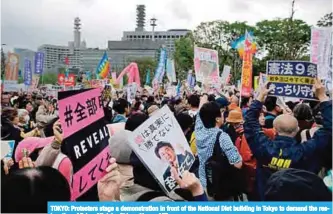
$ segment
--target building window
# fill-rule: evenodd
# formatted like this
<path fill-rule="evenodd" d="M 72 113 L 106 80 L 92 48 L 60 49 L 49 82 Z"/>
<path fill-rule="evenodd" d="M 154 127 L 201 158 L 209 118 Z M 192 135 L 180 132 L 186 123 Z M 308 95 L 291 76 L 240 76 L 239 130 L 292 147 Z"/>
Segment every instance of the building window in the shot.
<path fill-rule="evenodd" d="M 133 38 L 136 39 L 136 35 L 134 35 Z"/>
<path fill-rule="evenodd" d="M 163 35 L 163 38 L 166 38 L 166 35 Z"/>
<path fill-rule="evenodd" d="M 175 36 L 173 35 L 170 37 L 175 38 Z"/>
<path fill-rule="evenodd" d="M 156 36 L 155 34 L 154 38 L 158 38 L 157 34 Z"/>
<path fill-rule="evenodd" d="M 137 38 L 141 38 L 140 34 L 139 36 L 138 34 Z"/>
<path fill-rule="evenodd" d="M 146 35 L 146 38 L 150 38 L 150 36 L 148 35 Z"/>
<path fill-rule="evenodd" d="M 170 35 L 168 35 L 167 38 L 170 38 Z"/>
<path fill-rule="evenodd" d="M 129 38 L 132 38 L 132 35 L 130 35 Z"/>
<path fill-rule="evenodd" d="M 162 38 L 161 34 L 160 36 L 159 34 L 158 38 Z"/>

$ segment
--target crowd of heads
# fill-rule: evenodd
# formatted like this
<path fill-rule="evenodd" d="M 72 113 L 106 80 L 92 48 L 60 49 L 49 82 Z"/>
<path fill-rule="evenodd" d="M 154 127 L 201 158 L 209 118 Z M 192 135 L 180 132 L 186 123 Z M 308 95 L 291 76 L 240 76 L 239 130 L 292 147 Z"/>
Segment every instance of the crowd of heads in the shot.
<path fill-rule="evenodd" d="M 44 143 L 33 142 L 28 155 L 17 156 L 15 151 L 22 142 L 35 138 L 46 138 L 56 136 L 55 123 L 59 121 L 57 99 L 46 94 L 36 93 L 31 94 L 19 93 L 10 93 L 10 101 L 2 103 L 1 120 L 1 134 L 2 140 L 15 140 L 15 147 L 11 165 L 8 160 L 2 159 L 2 175 L 6 178 L 2 180 L 2 211 L 13 212 L 46 212 L 46 201 L 71 201 L 71 192 L 68 179 L 51 165 L 34 167 L 34 163 L 38 158 L 46 144 L 51 144 L 52 140 Z M 106 123 L 111 125 L 123 123 L 121 130 L 133 131 L 137 128 L 163 106 L 167 105 L 174 114 L 197 160 L 198 154 L 191 144 L 198 116 L 206 129 L 222 129 L 230 136 L 231 140 L 235 140 L 239 134 L 244 132 L 243 127 L 247 117 L 247 112 L 256 98 L 252 96 L 248 97 L 240 97 L 238 89 L 229 89 L 217 95 L 207 95 L 199 92 L 185 93 L 181 96 L 173 97 L 168 96 L 164 93 L 150 94 L 146 91 L 138 92 L 136 98 L 130 101 L 126 99 L 126 94 L 104 100 L 104 111 Z M 319 102 L 306 101 L 285 101 L 286 106 L 278 105 L 277 98 L 268 96 L 263 103 L 263 107 L 257 116 L 260 126 L 264 129 L 273 129 L 276 136 L 285 136 L 293 138 L 300 144 L 304 141 L 304 133 L 308 131 L 312 137 L 315 131 L 310 131 L 316 127 L 321 128 L 323 124 L 323 118 Z M 330 198 L 329 192 L 320 178 L 316 175 L 306 171 L 294 171 L 290 168 L 288 172 L 276 172 L 268 181 L 270 185 L 266 189 L 267 200 L 326 200 Z M 131 167 L 128 173 L 132 175 L 134 183 L 156 191 L 163 192 L 154 178 L 130 148 L 123 149 L 123 145 L 115 145 L 111 142 L 118 142 L 117 138 L 125 136 L 112 136 L 109 141 L 116 159 L 123 160 L 117 164 Z M 160 141 L 155 149 L 155 153 L 158 158 L 171 162 L 175 157 L 175 151 L 171 143 Z M 312 187 L 304 188 L 302 178 L 310 178 Z M 299 188 L 288 182 L 296 178 L 299 182 Z M 301 191 L 293 199 L 294 194 L 290 194 L 289 186 L 295 191 Z M 199 178 L 198 169 L 193 169 L 194 174 Z M 321 165 L 328 171 L 332 166 Z M 185 199 L 193 197 L 187 197 L 186 193 L 180 193 Z M 206 103 L 202 103 L 204 95 L 207 97 Z M 278 190 L 276 185 L 284 186 Z M 317 187 L 316 193 L 310 193 Z M 330 152 L 328 159 L 332 157 Z M 32 165 L 26 162 L 31 161 Z M 117 154 L 117 149 L 121 150 Z M 321 189 L 322 194 L 318 193 Z"/>

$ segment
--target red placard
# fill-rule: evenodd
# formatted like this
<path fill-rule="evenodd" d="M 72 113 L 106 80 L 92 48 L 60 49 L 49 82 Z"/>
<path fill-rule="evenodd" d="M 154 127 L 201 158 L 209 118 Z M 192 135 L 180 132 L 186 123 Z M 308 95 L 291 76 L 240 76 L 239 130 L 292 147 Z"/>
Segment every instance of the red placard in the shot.
<path fill-rule="evenodd" d="M 75 75 L 73 74 L 69 74 L 67 78 L 65 75 L 66 74 L 58 74 L 58 84 L 60 85 L 71 86 L 75 86 Z"/>

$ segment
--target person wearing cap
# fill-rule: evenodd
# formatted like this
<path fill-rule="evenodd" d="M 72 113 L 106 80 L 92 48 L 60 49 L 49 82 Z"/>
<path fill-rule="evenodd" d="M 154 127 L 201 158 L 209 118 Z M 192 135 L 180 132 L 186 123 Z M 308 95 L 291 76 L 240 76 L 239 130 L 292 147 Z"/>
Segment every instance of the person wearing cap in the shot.
<path fill-rule="evenodd" d="M 328 145 L 331 144 L 332 134 L 332 103 L 325 93 L 325 88 L 322 84 L 319 79 L 315 79 L 313 89 L 320 102 L 320 110 L 323 116 L 323 128 L 321 128 L 316 132 L 312 138 L 301 144 L 296 142 L 295 137 L 299 129 L 297 119 L 293 116 L 289 114 L 284 114 L 277 116 L 273 123 L 273 125 L 277 133 L 277 135 L 274 140 L 270 140 L 263 132 L 258 119 L 260 113 L 262 109 L 265 98 L 273 88 L 267 90 L 267 85 L 263 87 L 257 99 L 253 102 L 248 111 L 245 119 L 244 128 L 244 133 L 248 143 L 257 161 L 257 176 L 256 178 L 258 191 L 260 195 L 260 199 L 264 200 L 264 189 L 268 179 L 273 173 L 282 169 L 295 168 L 306 170 L 317 174 L 321 167 L 322 158 L 320 154 L 324 153 Z"/>
<path fill-rule="evenodd" d="M 265 191 L 264 200 L 267 201 L 328 201 L 332 202 L 332 193 L 323 180 L 315 174 L 305 170 L 295 169 L 287 169 L 276 172 L 269 178 L 265 187 Z"/>

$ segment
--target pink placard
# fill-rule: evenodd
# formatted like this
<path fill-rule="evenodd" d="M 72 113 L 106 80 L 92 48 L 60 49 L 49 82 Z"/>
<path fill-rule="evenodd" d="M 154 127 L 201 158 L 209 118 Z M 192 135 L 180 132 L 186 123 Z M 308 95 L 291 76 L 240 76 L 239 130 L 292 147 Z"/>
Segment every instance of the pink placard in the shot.
<path fill-rule="evenodd" d="M 99 179 L 103 177 L 106 173 L 105 172 L 106 167 L 109 165 L 109 159 L 111 156 L 109 147 L 107 146 L 94 158 L 87 164 L 73 175 L 72 192 L 71 199 L 74 200 L 76 199 L 83 194 L 99 181 Z"/>
<path fill-rule="evenodd" d="M 101 89 L 94 89 L 84 92 L 59 100 L 59 116 L 64 134 L 64 138 L 66 138 L 101 118 L 104 117 L 104 112 L 101 106 L 103 104 L 101 98 Z"/>

